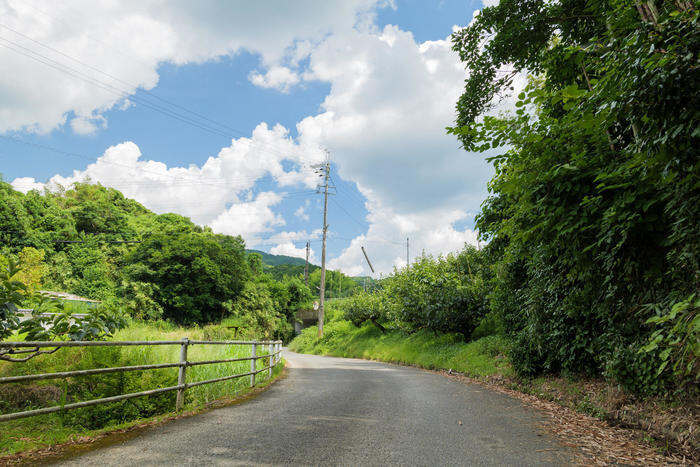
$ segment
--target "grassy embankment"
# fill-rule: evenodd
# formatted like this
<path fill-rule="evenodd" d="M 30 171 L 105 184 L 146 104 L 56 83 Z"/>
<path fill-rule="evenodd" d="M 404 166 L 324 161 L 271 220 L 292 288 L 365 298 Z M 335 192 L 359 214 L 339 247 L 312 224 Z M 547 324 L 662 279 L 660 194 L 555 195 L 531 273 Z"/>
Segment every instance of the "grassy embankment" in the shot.
<path fill-rule="evenodd" d="M 341 320 L 326 324 L 324 337 L 317 339 L 317 330 L 315 326 L 306 329 L 290 343 L 290 349 L 296 352 L 343 357 L 363 358 L 401 364 L 418 366 L 422 368 L 438 370 L 451 370 L 475 377 L 486 377 L 494 375 L 512 376 L 512 370 L 505 356 L 507 352 L 507 342 L 500 337 L 490 336 L 471 342 L 464 342 L 456 335 L 435 334 L 431 332 L 423 331 L 408 335 L 397 331 L 391 331 L 383 334 L 371 324 L 358 328 L 353 326 L 350 322 Z"/>
<path fill-rule="evenodd" d="M 0 423 L 0 457 L 29 450 L 33 450 L 138 424 L 174 411 L 175 391 L 165 394 L 145 397 L 69 411 Z M 177 384 L 177 368 L 139 371 L 0 385 L 0 413 L 6 413 L 157 388 Z M 53 354 L 38 356 L 25 363 L 0 362 L 0 376 L 54 372 L 106 367 L 175 362 L 179 361 L 180 346 L 168 346 L 98 347 L 64 348 Z M 184 338 L 208 340 L 233 339 L 232 332 L 223 325 L 197 328 L 182 328 L 161 322 L 157 323 L 134 323 L 115 334 L 112 340 L 178 340 Z M 215 400 L 243 395 L 249 390 L 249 376 L 232 380 L 195 387 L 187 390 L 185 410 L 193 410 Z M 250 346 L 195 345 L 188 348 L 188 360 L 193 361 L 232 358 L 250 355 Z M 250 371 L 250 361 L 190 367 L 187 371 L 187 382 L 194 382 Z M 256 379 L 258 386 L 267 384 L 267 372 L 261 372 Z M 282 365 L 278 365 L 274 372 L 273 378 L 279 375 Z M 260 359 L 257 368 L 263 368 L 268 362 Z"/>
<path fill-rule="evenodd" d="M 516 375 L 508 359 L 508 341 L 499 336 L 489 336 L 465 343 L 460 336 L 439 334 L 425 331 L 408 334 L 396 330 L 382 334 L 372 323 L 357 328 L 347 321 L 331 319 L 321 340 L 317 336 L 316 326 L 306 329 L 290 343 L 289 349 L 296 352 L 342 357 L 361 358 L 419 367 L 434 370 L 451 370 L 491 385 L 521 392 L 587 414 L 616 425 L 642 429 L 656 440 L 661 449 L 672 447 L 694 456 L 698 448 L 698 424 L 694 406 L 677 398 L 653 398 L 641 399 L 623 392 L 615 385 L 604 381 L 560 376 L 544 376 L 536 378 L 523 378 Z"/>

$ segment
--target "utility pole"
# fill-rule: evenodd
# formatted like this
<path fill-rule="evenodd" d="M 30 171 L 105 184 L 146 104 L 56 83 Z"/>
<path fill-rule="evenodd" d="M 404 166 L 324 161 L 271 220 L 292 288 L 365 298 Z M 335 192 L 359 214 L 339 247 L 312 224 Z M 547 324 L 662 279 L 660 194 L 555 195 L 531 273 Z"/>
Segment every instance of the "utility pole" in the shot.
<path fill-rule="evenodd" d="M 409 239 L 407 236 L 406 243 L 406 251 L 407 269 L 410 264 L 409 249 Z"/>
<path fill-rule="evenodd" d="M 311 242 L 307 241 L 306 246 L 306 259 L 304 271 L 304 277 L 306 286 L 308 287 L 308 267 L 309 261 L 310 247 L 310 243 Z"/>
<path fill-rule="evenodd" d="M 334 188 L 329 185 L 330 171 L 330 154 L 326 149 L 326 159 L 323 163 L 315 165 L 314 167 L 324 181 L 323 185 L 318 185 L 317 190 L 318 194 L 323 189 L 324 199 L 323 226 L 322 241 L 322 258 L 319 297 L 318 322 L 318 334 L 319 338 L 323 335 L 324 319 L 325 285 L 326 263 L 326 244 L 328 224 L 327 223 L 327 213 L 329 188 Z"/>

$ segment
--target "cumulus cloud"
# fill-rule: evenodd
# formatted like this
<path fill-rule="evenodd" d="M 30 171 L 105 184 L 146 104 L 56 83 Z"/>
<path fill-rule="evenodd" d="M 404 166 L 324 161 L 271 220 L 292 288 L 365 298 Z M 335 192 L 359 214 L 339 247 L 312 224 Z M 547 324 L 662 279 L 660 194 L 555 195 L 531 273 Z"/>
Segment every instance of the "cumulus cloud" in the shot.
<path fill-rule="evenodd" d="M 323 103 L 324 112 L 316 116 L 308 117 L 297 125 L 302 139 L 317 141 L 331 150 L 342 177 L 357 182 L 365 197 L 376 199 L 402 213 L 413 212 L 440 206 L 459 206 L 473 211 L 485 194 L 484 180 L 490 176 L 491 169 L 482 155 L 468 154 L 461 150 L 456 139 L 445 134 L 445 128 L 455 122 L 454 105 L 463 88 L 464 71 L 448 40 L 416 43 L 412 35 L 393 26 L 388 26 L 379 34 L 355 31 L 350 37 L 331 37 L 311 54 L 308 78 L 331 82 L 331 91 Z"/>
<path fill-rule="evenodd" d="M 278 194 L 273 192 L 264 192 L 258 194 L 254 199 L 248 202 L 236 203 L 217 216 L 210 224 L 213 230 L 217 232 L 232 235 L 240 235 L 252 245 L 259 242 L 258 234 L 271 231 L 276 227 L 285 225 L 284 218 L 279 214 L 274 212 L 271 207 L 279 203 L 283 198 Z"/>
<path fill-rule="evenodd" d="M 107 122 L 104 116 L 98 115 L 88 117 L 82 116 L 71 119 L 70 126 L 74 133 L 81 135 L 90 135 L 95 133 L 99 129 L 106 128 Z"/>
<path fill-rule="evenodd" d="M 202 166 L 170 167 L 161 162 L 145 159 L 137 145 L 129 141 L 111 147 L 83 170 L 76 170 L 69 176 L 54 175 L 45 185 L 31 178 L 17 178 L 12 183 L 13 187 L 24 192 L 34 189 L 69 187 L 76 182 L 88 181 L 113 187 L 158 213 L 175 212 L 190 217 L 194 222 L 211 225 L 217 232 L 235 235 L 241 234 L 252 244 L 260 241 L 259 235 L 286 224 L 283 217 L 272 210 L 285 196 L 284 192 L 276 193 L 271 192 L 253 193 L 257 180 L 270 176 L 278 189 L 287 187 L 314 188 L 317 177 L 307 166 L 323 157 L 319 148 L 303 147 L 290 139 L 287 130 L 279 125 L 271 128 L 261 123 L 253 132 L 251 138 L 233 139 L 231 145 L 221 149 L 217 155 L 209 158 Z"/>
<path fill-rule="evenodd" d="M 271 67 L 263 74 L 256 72 L 251 73 L 249 77 L 250 81 L 257 86 L 265 88 L 273 88 L 285 93 L 289 91 L 290 87 L 299 82 L 300 80 L 299 76 L 289 68 L 275 65 Z"/>
<path fill-rule="evenodd" d="M 436 255 L 458 250 L 466 244 L 476 245 L 477 233 L 470 229 L 457 229 L 455 224 L 468 218 L 468 214 L 458 209 L 444 209 L 438 208 L 417 214 L 397 214 L 392 209 L 371 209 L 369 216 L 370 226 L 366 233 L 353 239 L 350 244 L 340 255 L 329 262 L 329 267 L 346 271 L 354 275 L 372 275 L 360 247 L 364 246 L 377 273 L 387 274 L 395 267 L 404 267 L 406 263 L 406 238 L 409 237 L 409 252 L 411 261 L 423 253 Z M 399 232 L 403 234 L 403 238 L 397 237 Z"/>
<path fill-rule="evenodd" d="M 0 61 L 8 72 L 0 74 L 0 132 L 21 130 L 45 133 L 65 124 L 70 111 L 81 116 L 99 114 L 114 107 L 122 107 L 125 99 L 139 88 L 150 90 L 158 84 L 158 66 L 165 62 L 177 64 L 200 63 L 244 50 L 259 54 L 267 71 L 254 78 L 262 85 L 284 89 L 294 81 L 292 71 L 279 66 L 284 58 L 298 47 L 299 59 L 308 53 L 308 48 L 330 34 L 351 29 L 356 25 L 371 23 L 376 6 L 383 0 L 351 0 L 320 2 L 314 0 L 253 2 L 241 1 L 221 2 L 217 0 L 185 1 L 139 0 L 112 2 L 73 0 L 40 3 L 35 0 L 5 0 L 0 3 L 1 33 Z M 70 127 L 79 134 L 95 130 L 86 121 L 79 118 Z"/>
<path fill-rule="evenodd" d="M 489 154 L 465 153 L 455 138 L 447 135 L 444 128 L 454 123 L 456 101 L 463 89 L 465 72 L 448 39 L 418 43 L 410 33 L 391 25 L 378 32 L 356 30 L 345 36 L 331 36 L 311 53 L 305 78 L 330 82 L 331 90 L 323 104 L 321 113 L 304 119 L 297 126 L 301 141 L 322 145 L 330 149 L 341 177 L 355 182 L 367 201 L 369 228 L 329 264 L 352 273 L 369 273 L 360 249 L 364 243 L 378 271 L 386 273 L 396 266 L 405 265 L 405 238 L 410 237 L 414 256 L 420 252 L 439 254 L 459 249 L 466 243 L 476 243 L 476 233 L 464 226 L 471 222 L 486 194 L 486 183 L 493 170 L 484 160 Z M 352 199 L 341 191 L 337 200 L 342 203 L 351 203 Z"/>
<path fill-rule="evenodd" d="M 269 250 L 271 254 L 291 256 L 301 258 L 306 258 L 306 248 L 304 247 L 297 248 L 294 243 L 290 242 L 287 242 L 276 245 Z M 317 261 L 313 249 L 310 250 L 309 262 L 314 263 Z"/>
<path fill-rule="evenodd" d="M 11 186 L 16 190 L 26 194 L 28 192 L 32 190 L 43 191 L 44 187 L 44 184 L 36 181 L 33 177 L 20 177 L 15 179 L 11 182 Z"/>
<path fill-rule="evenodd" d="M 335 201 L 367 208 L 368 227 L 328 265 L 352 274 L 369 273 L 359 246 L 365 245 L 377 270 L 386 273 L 405 264 L 405 237 L 410 237 L 412 258 L 423 252 L 435 254 L 456 250 L 477 240 L 475 232 L 467 228 L 486 193 L 486 183 L 493 171 L 484 159 L 491 154 L 470 154 L 460 149 L 457 140 L 444 132 L 455 121 L 454 105 L 464 86 L 465 71 L 448 39 L 418 43 L 410 33 L 392 25 L 379 30 L 371 26 L 373 0 L 343 2 L 259 4 L 231 13 L 217 1 L 158 4 L 151 0 L 123 7 L 121 2 L 107 4 L 116 23 L 102 24 L 104 40 L 139 50 L 141 65 L 129 64 L 130 79 L 146 89 L 157 85 L 157 62 L 191 63 L 244 49 L 259 53 L 264 67 L 249 76 L 256 85 L 292 92 L 299 80 L 328 82 L 331 88 L 318 114 L 306 117 L 297 124 L 298 138 L 292 139 L 285 127 L 260 124 L 249 138 L 238 138 L 200 166 L 170 167 L 143 156 L 135 143 L 128 142 L 109 148 L 96 162 L 68 177 L 54 176 L 48 184 L 67 184 L 87 178 L 113 186 L 158 212 L 175 211 L 225 233 L 242 234 L 251 246 L 272 244 L 275 252 L 297 255 L 308 238 L 318 238 L 319 232 L 275 232 L 286 224 L 280 212 L 283 191 L 289 187 L 314 187 L 318 176 L 302 168 L 321 159 L 320 146 L 330 149 L 338 176 L 355 184 L 366 200 L 358 200 L 341 188 Z M 73 99 L 41 102 L 26 99 L 25 86 L 6 74 L 0 77 L 0 130 L 23 128 L 43 132 L 63 123 L 69 110 L 98 125 L 101 111 L 115 105 L 129 105 L 127 101 L 60 81 L 48 91 L 77 96 Z M 77 23 L 87 29 L 65 30 L 34 16 L 32 29 L 37 36 L 82 53 L 87 34 L 97 34 L 92 24 Z M 257 180 L 270 176 L 281 193 L 255 191 Z M 13 186 L 39 187 L 34 179 L 16 179 Z M 0 9 L 15 11 L 25 3 L 8 0 Z M 125 70 L 115 55 L 112 65 L 117 75 Z M 294 214 L 302 220 L 308 215 L 302 205 Z M 270 23 L 250 15 L 268 13 Z M 513 100 L 505 99 L 497 108 L 508 109 Z M 163 44 L 150 50 L 155 36 Z M 86 2 L 86 12 L 99 7 Z M 318 22 L 327 15 L 328 23 Z"/>

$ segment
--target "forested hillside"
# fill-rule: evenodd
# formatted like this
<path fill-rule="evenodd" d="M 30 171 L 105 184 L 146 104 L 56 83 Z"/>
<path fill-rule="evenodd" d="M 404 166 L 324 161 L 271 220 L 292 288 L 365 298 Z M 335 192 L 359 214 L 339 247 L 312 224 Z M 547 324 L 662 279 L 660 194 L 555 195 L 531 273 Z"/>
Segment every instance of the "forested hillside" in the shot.
<path fill-rule="evenodd" d="M 251 249 L 249 250 L 245 250 L 249 253 L 254 253 L 259 254 L 262 258 L 263 264 L 267 266 L 289 265 L 296 266 L 304 266 L 305 262 L 303 258 L 294 257 L 285 255 L 279 255 L 268 253 L 259 250 Z M 310 263 L 310 267 L 316 268 L 319 266 L 311 265 Z"/>
<path fill-rule="evenodd" d="M 235 326 L 257 331 L 260 336 L 288 337 L 292 331 L 293 314 L 297 309 L 310 306 L 312 295 L 295 270 L 285 274 L 268 274 L 258 254 L 246 254 L 243 238 L 215 234 L 208 228 L 195 225 L 187 218 L 174 214 L 157 215 L 113 189 L 86 183 L 62 191 L 41 193 L 34 191 L 25 194 L 15 191 L 8 183 L 0 182 L 0 254 L 4 261 L 18 262 L 21 270 L 15 276 L 35 291 L 39 289 L 68 292 L 103 301 L 105 306 L 124 311 L 134 319 L 164 319 L 180 324 L 204 324 L 229 318 Z"/>

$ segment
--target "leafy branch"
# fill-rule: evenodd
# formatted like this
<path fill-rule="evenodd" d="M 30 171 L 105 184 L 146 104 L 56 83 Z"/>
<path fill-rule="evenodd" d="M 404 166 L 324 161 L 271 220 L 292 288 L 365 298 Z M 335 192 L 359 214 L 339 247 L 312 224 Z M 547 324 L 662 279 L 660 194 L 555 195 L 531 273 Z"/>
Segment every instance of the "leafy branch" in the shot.
<path fill-rule="evenodd" d="M 61 340 L 82 341 L 103 339 L 111 336 L 114 332 L 125 324 L 125 320 L 120 314 L 104 308 L 97 309 L 85 315 L 72 313 L 65 308 L 63 301 L 51 300 L 30 291 L 27 285 L 15 278 L 21 270 L 20 264 L 8 259 L 8 267 L 0 271 L 0 339 L 5 339 L 16 334 L 23 335 L 27 341 L 48 341 Z M 33 348 L 0 348 L 0 360 L 15 362 L 24 362 L 38 355 L 55 353 L 59 347 L 48 350 Z M 24 320 L 20 319 L 22 305 L 32 307 L 31 315 Z M 15 355 L 24 355 L 16 358 Z"/>

